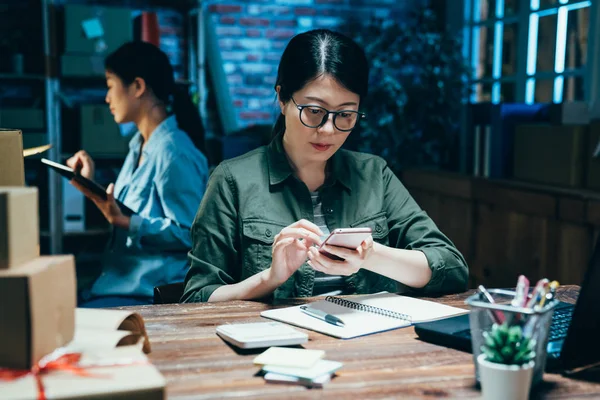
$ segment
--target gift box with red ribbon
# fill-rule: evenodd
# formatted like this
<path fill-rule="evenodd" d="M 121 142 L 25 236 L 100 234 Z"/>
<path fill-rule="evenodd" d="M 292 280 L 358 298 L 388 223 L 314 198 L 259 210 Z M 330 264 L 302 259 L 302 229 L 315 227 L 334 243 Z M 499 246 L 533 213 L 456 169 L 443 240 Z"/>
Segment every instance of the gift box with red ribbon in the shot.
<path fill-rule="evenodd" d="M 60 348 L 44 358 L 30 369 L 26 370 L 0 368 L 0 398 L 4 400 L 16 400 L 93 399 L 130 399 L 159 400 L 165 397 L 165 380 L 158 370 L 150 363 L 145 355 L 135 346 L 127 346 L 99 352 L 72 353 Z"/>

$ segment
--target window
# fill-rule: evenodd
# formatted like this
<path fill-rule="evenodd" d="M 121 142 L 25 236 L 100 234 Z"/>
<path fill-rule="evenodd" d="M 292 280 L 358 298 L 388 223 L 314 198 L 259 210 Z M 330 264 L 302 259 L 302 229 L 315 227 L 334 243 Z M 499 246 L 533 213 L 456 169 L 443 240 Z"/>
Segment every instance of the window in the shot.
<path fill-rule="evenodd" d="M 587 63 L 591 0 L 466 0 L 465 18 L 468 33 L 466 46 L 473 72 L 470 82 L 472 89 L 471 102 L 523 102 L 530 104 L 537 102 L 559 102 L 585 100 Z"/>

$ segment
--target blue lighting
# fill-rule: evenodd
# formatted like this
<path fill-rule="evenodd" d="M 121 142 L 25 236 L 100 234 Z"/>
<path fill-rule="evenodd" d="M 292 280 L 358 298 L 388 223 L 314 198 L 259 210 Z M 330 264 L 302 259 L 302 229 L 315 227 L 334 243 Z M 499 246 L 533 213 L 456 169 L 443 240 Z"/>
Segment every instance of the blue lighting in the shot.
<path fill-rule="evenodd" d="M 563 73 L 565 68 L 565 57 L 567 37 L 567 33 L 568 11 L 566 7 L 560 7 L 558 12 L 557 27 L 556 45 L 555 64 L 555 69 L 554 67 L 556 73 Z"/>
<path fill-rule="evenodd" d="M 533 75 L 536 71 L 537 40 L 538 34 L 538 30 L 539 16 L 536 14 L 531 14 L 529 18 L 529 35 L 528 39 L 527 62 L 527 69 L 526 71 L 528 75 Z"/>
<path fill-rule="evenodd" d="M 499 18 L 503 18 L 504 16 L 504 0 L 497 0 L 496 5 L 496 17 Z"/>
<path fill-rule="evenodd" d="M 529 78 L 526 82 L 525 99 L 525 103 L 529 105 L 533 104 L 535 99 L 535 79 L 533 78 Z"/>
<path fill-rule="evenodd" d="M 499 82 L 494 82 L 492 86 L 491 103 L 496 104 L 500 103 L 501 99 L 501 87 Z"/>
<path fill-rule="evenodd" d="M 561 103 L 563 100 L 563 94 L 564 76 L 557 76 L 554 82 L 554 87 L 553 102 L 556 103 Z"/>
<path fill-rule="evenodd" d="M 503 22 L 496 22 L 494 28 L 494 47 L 493 64 L 493 68 L 492 75 L 494 79 L 498 79 L 501 77 L 502 67 L 503 33 Z"/>

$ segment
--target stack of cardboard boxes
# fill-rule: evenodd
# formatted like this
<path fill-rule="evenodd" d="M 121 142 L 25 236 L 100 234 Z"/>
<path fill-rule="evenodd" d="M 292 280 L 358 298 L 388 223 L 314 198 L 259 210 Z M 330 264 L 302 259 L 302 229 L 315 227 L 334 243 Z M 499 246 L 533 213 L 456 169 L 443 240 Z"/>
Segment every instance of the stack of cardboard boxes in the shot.
<path fill-rule="evenodd" d="M 108 398 L 113 399 L 163 399 L 165 395 L 165 380 L 137 346 L 110 347 L 117 344 L 96 343 L 83 334 L 79 328 L 76 336 L 76 283 L 74 257 L 70 255 L 52 256 L 40 256 L 39 246 L 38 189 L 25 187 L 24 178 L 22 135 L 19 130 L 0 130 L 0 399 L 32 399 L 37 398 L 60 399 Z M 48 367 L 42 371 L 47 354 L 54 361 L 62 355 L 68 364 L 64 369 Z M 80 343 L 90 343 L 81 353 L 69 353 L 78 334 Z M 116 329 L 108 323 L 106 329 Z"/>
<path fill-rule="evenodd" d="M 24 188 L 22 136 L 20 131 L 0 131 L 0 215 L 0 367 L 19 369 L 29 369 L 43 357 L 72 340 L 74 332 L 74 319 L 76 303 L 76 289 L 74 260 L 73 256 L 39 256 L 38 188 Z"/>

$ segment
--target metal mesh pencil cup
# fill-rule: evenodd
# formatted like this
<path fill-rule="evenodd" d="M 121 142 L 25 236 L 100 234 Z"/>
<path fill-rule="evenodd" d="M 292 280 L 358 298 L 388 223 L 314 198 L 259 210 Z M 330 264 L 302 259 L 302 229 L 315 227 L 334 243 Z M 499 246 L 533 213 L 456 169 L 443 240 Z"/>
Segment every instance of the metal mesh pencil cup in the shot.
<path fill-rule="evenodd" d="M 498 289 L 489 289 L 488 291 L 492 296 L 495 303 L 488 303 L 480 293 L 470 296 L 465 302 L 472 308 L 469 315 L 473 354 L 476 371 L 476 379 L 479 383 L 479 369 L 477 358 L 482 352 L 481 348 L 484 343 L 483 332 L 489 332 L 495 322 L 494 317 L 500 315 L 511 325 L 520 324 L 524 329 L 523 335 L 536 341 L 535 350 L 535 363 L 532 381 L 532 386 L 542 381 L 547 352 L 547 345 L 554 307 L 560 302 L 555 299 L 546 303 L 543 308 L 532 309 L 521 307 L 515 307 L 510 304 L 515 295 L 514 291 Z"/>

